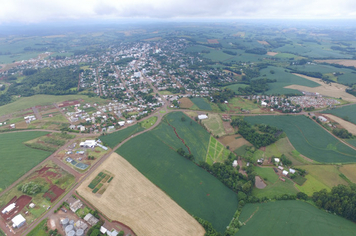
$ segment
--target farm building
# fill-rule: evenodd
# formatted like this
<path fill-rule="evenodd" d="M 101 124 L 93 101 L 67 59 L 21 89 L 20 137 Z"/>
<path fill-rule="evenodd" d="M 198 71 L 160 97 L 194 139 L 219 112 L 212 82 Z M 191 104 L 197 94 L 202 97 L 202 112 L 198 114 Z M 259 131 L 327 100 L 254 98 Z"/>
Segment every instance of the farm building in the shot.
<path fill-rule="evenodd" d="M 86 140 L 85 142 L 81 142 L 80 145 L 80 147 L 86 147 L 91 148 L 95 147 L 97 143 L 96 142 L 95 140 Z"/>
<path fill-rule="evenodd" d="M 88 222 L 88 224 L 92 226 L 99 222 L 99 219 L 98 219 L 91 214 L 89 212 L 83 219 Z"/>
<path fill-rule="evenodd" d="M 279 163 L 280 161 L 280 159 L 278 158 L 274 158 L 275 163 Z"/>
<path fill-rule="evenodd" d="M 198 114 L 198 119 L 201 120 L 206 119 L 209 117 L 207 115 L 203 114 L 199 115 Z"/>
<path fill-rule="evenodd" d="M 119 121 L 118 123 L 120 126 L 124 126 L 125 125 L 125 121 Z"/>
<path fill-rule="evenodd" d="M 318 119 L 322 122 L 326 122 L 328 120 L 326 118 L 322 116 L 318 116 Z"/>
<path fill-rule="evenodd" d="M 284 168 L 282 166 L 278 166 L 278 169 L 283 170 Z"/>
<path fill-rule="evenodd" d="M 107 230 L 105 227 L 101 226 L 100 228 L 100 232 L 103 234 L 104 234 L 108 231 Z"/>
<path fill-rule="evenodd" d="M 2 214 L 5 214 L 9 212 L 15 208 L 17 206 L 15 205 L 17 204 L 13 203 L 7 206 L 7 207 L 2 210 Z"/>
<path fill-rule="evenodd" d="M 70 210 L 71 208 L 72 212 L 75 212 L 84 205 L 83 204 L 79 199 L 74 202 L 69 204 L 70 206 Z"/>
<path fill-rule="evenodd" d="M 285 170 L 283 170 L 282 174 L 286 176 L 287 176 L 289 172 Z"/>
<path fill-rule="evenodd" d="M 267 106 L 267 103 L 263 101 L 261 102 L 261 106 L 265 106 L 263 107 Z"/>
<path fill-rule="evenodd" d="M 26 220 L 21 214 L 19 214 L 12 219 L 13 227 L 14 228 L 19 228 L 25 224 Z"/>
<path fill-rule="evenodd" d="M 97 144 L 97 146 L 98 146 L 105 150 L 108 150 L 108 148 L 100 144 Z"/>
<path fill-rule="evenodd" d="M 232 166 L 236 168 L 238 165 L 238 164 L 237 160 L 234 160 Z"/>
<path fill-rule="evenodd" d="M 293 174 L 296 172 L 294 169 L 290 168 L 289 171 L 292 175 Z"/>

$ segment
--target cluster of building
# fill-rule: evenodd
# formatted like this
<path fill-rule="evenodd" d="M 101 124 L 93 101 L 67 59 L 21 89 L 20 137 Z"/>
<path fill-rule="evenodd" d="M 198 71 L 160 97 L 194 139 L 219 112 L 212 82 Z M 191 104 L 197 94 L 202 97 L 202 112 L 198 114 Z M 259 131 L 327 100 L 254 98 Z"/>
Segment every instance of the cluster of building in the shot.
<path fill-rule="evenodd" d="M 293 103 L 300 106 L 302 108 L 310 108 L 312 107 L 316 109 L 321 108 L 329 107 L 333 107 L 340 104 L 340 102 L 336 100 L 331 98 L 327 98 L 320 96 L 297 96 L 293 97 L 289 97 L 288 99 Z"/>

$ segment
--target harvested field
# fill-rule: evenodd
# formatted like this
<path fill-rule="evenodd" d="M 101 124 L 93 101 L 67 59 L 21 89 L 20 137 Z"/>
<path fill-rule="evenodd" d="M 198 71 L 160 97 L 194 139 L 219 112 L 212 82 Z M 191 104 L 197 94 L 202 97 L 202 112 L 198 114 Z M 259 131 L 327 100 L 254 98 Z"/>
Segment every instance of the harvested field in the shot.
<path fill-rule="evenodd" d="M 238 134 L 234 135 L 231 135 L 222 137 L 218 139 L 218 140 L 226 146 L 229 146 L 230 150 L 235 150 L 244 145 L 251 145 L 250 143 L 241 136 Z"/>
<path fill-rule="evenodd" d="M 277 52 L 267 52 L 267 55 L 272 56 L 274 56 L 278 54 Z"/>
<path fill-rule="evenodd" d="M 269 43 L 265 41 L 261 41 L 257 40 L 257 42 L 263 45 L 269 45 Z"/>
<path fill-rule="evenodd" d="M 343 174 L 351 181 L 354 183 L 356 183 L 356 166 L 355 164 L 351 164 L 349 165 L 343 165 L 343 166 L 339 168 L 339 171 Z"/>
<path fill-rule="evenodd" d="M 226 134 L 230 134 L 234 133 L 234 129 L 231 125 L 230 122 L 226 121 L 223 121 L 223 123 L 224 129 Z"/>
<path fill-rule="evenodd" d="M 116 220 L 130 226 L 137 235 L 204 235 L 205 231 L 200 224 L 169 197 L 165 193 L 152 183 L 128 162 L 123 158 L 114 152 L 104 163 L 85 180 L 77 190 L 80 195 L 96 206 L 96 208 L 112 220 Z M 88 187 L 90 182 L 99 172 L 104 170 L 108 170 L 116 175 L 107 189 L 100 198 L 94 195 Z"/>
<path fill-rule="evenodd" d="M 345 60 L 341 59 L 339 60 L 315 60 L 315 62 L 320 63 L 324 63 L 337 64 L 345 66 L 352 66 L 356 67 L 356 60 Z"/>
<path fill-rule="evenodd" d="M 326 116 L 334 121 L 338 123 L 344 128 L 354 135 L 356 135 L 356 125 L 350 122 L 344 120 L 336 116 L 329 114 L 323 114 L 323 116 Z"/>
<path fill-rule="evenodd" d="M 209 44 L 219 44 L 219 41 L 216 39 L 209 39 L 207 40 Z"/>
<path fill-rule="evenodd" d="M 345 91 L 347 87 L 347 86 L 335 83 L 327 84 L 321 81 L 321 79 L 316 78 L 299 74 L 295 74 L 293 75 L 299 76 L 312 81 L 320 84 L 322 86 L 314 87 L 310 87 L 298 85 L 290 85 L 283 88 L 287 88 L 293 89 L 310 92 L 319 93 L 325 96 L 340 98 L 340 97 L 344 100 L 351 102 L 356 102 L 356 97 L 350 94 Z"/>
<path fill-rule="evenodd" d="M 189 98 L 185 97 L 180 99 L 179 98 L 180 106 L 179 104 L 180 108 L 187 109 L 191 108 L 194 104 Z"/>

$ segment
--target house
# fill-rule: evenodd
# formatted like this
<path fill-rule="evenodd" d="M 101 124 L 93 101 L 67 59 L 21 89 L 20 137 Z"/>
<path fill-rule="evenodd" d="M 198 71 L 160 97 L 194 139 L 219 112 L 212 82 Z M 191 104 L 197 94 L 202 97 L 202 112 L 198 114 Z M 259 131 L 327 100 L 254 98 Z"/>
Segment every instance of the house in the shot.
<path fill-rule="evenodd" d="M 263 101 L 261 102 L 261 106 L 262 106 L 266 107 L 267 105 L 267 103 Z"/>
<path fill-rule="evenodd" d="M 101 226 L 100 228 L 100 232 L 103 234 L 104 234 L 108 231 L 107 230 L 105 227 Z"/>
<path fill-rule="evenodd" d="M 13 129 L 15 129 L 15 124 L 10 124 L 10 128 Z"/>
<path fill-rule="evenodd" d="M 322 116 L 318 116 L 318 119 L 322 122 L 326 122 L 328 120 L 326 118 Z"/>
<path fill-rule="evenodd" d="M 75 213 L 77 210 L 83 206 L 83 204 L 79 199 L 74 202 L 69 204 L 71 211 Z"/>
<path fill-rule="evenodd" d="M 286 176 L 290 173 L 289 172 L 285 170 L 283 170 L 282 174 Z"/>
<path fill-rule="evenodd" d="M 278 166 L 278 169 L 283 170 L 284 168 L 282 166 Z"/>
<path fill-rule="evenodd" d="M 232 165 L 235 169 L 238 165 L 238 164 L 237 160 L 234 160 Z"/>
<path fill-rule="evenodd" d="M 290 167 L 289 171 L 291 174 L 295 174 L 296 170 L 295 170 L 291 168 Z"/>
<path fill-rule="evenodd" d="M 73 129 L 71 130 L 76 129 L 76 126 L 75 125 L 71 125 L 70 124 L 69 129 Z"/>
<path fill-rule="evenodd" d="M 198 119 L 201 120 L 206 119 L 209 117 L 207 115 L 203 114 L 199 115 L 198 114 Z"/>
<path fill-rule="evenodd" d="M 126 121 L 119 121 L 118 123 L 121 127 L 124 126 L 125 122 Z"/>
<path fill-rule="evenodd" d="M 280 159 L 278 158 L 274 158 L 275 163 L 279 163 L 280 161 Z"/>
<path fill-rule="evenodd" d="M 13 227 L 14 228 L 19 228 L 25 224 L 26 220 L 21 214 L 19 214 L 12 219 Z"/>
<path fill-rule="evenodd" d="M 88 222 L 88 224 L 92 226 L 98 223 L 99 221 L 99 219 L 98 219 L 91 214 L 89 212 L 83 219 Z"/>

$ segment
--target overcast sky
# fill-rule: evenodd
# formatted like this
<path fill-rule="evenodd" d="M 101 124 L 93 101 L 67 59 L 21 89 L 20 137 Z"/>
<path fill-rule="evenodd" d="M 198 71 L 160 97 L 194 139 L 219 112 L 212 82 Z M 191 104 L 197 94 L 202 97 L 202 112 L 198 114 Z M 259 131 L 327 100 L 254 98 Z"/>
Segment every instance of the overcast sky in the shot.
<path fill-rule="evenodd" d="M 0 0 L 0 23 L 36 23 L 52 21 L 83 20 L 89 19 L 94 20 L 101 20 L 121 18 L 150 18 L 155 19 L 200 18 L 215 18 L 258 19 L 273 18 L 306 19 L 339 19 L 356 18 L 356 0 L 173 0 L 63 0 Z"/>

